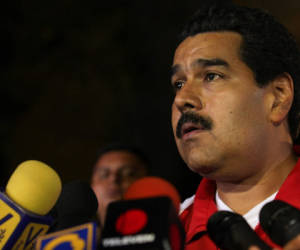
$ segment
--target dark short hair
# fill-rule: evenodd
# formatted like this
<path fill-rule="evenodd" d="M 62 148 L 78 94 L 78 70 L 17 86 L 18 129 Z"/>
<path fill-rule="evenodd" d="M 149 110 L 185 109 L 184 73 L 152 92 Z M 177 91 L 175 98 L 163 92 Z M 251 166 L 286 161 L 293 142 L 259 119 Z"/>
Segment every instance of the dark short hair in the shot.
<path fill-rule="evenodd" d="M 300 119 L 299 113 L 300 109 L 300 102 L 299 98 L 300 90 L 300 55 L 298 46 L 294 38 L 282 24 L 275 20 L 275 18 L 265 11 L 253 8 L 244 7 L 231 4 L 217 4 L 204 7 L 196 12 L 194 16 L 188 21 L 180 37 L 181 42 L 187 37 L 206 32 L 223 31 L 230 31 L 239 33 L 243 38 L 240 50 L 240 54 L 241 58 L 252 71 L 259 87 L 263 87 L 280 75 L 286 72 L 290 74 L 294 82 L 294 99 L 288 117 L 288 122 L 291 135 L 294 141 L 298 138 L 298 130 Z"/>
<path fill-rule="evenodd" d="M 116 151 L 123 151 L 131 153 L 135 155 L 141 162 L 145 167 L 147 169 L 149 168 L 150 164 L 150 160 L 142 150 L 136 146 L 133 145 L 120 143 L 116 142 L 117 143 L 111 143 L 99 149 L 97 155 L 97 160 L 105 154 L 109 152 Z"/>

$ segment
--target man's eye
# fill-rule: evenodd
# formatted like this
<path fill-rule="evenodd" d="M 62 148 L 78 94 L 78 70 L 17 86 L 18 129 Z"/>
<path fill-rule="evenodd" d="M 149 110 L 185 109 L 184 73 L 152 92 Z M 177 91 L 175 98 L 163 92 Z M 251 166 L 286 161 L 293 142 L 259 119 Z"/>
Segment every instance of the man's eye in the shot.
<path fill-rule="evenodd" d="M 121 177 L 126 179 L 127 178 L 134 176 L 136 173 L 136 172 L 132 167 L 130 168 L 131 167 L 127 167 L 123 169 L 121 169 L 119 173 Z"/>
<path fill-rule="evenodd" d="M 109 171 L 100 170 L 100 172 L 98 169 L 97 174 L 98 178 L 104 180 L 102 179 L 107 179 L 109 177 L 110 173 Z"/>
<path fill-rule="evenodd" d="M 177 81 L 173 84 L 174 88 L 175 91 L 181 89 L 183 87 L 184 83 L 185 82 L 179 81 Z"/>
<path fill-rule="evenodd" d="M 214 73 L 208 73 L 207 75 L 206 73 L 205 80 L 209 82 L 217 79 L 221 77 L 221 75 Z"/>

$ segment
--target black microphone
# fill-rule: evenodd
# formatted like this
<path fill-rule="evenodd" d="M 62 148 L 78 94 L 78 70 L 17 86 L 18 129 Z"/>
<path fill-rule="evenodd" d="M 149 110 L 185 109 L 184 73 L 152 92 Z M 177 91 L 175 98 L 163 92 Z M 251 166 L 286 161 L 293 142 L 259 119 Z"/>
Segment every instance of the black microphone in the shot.
<path fill-rule="evenodd" d="M 80 180 L 76 180 L 63 185 L 61 194 L 52 212 L 53 217 L 57 217 L 56 218 L 54 225 L 50 228 L 50 232 L 54 232 L 86 223 L 92 221 L 96 219 L 96 214 L 98 206 L 98 202 L 93 190 L 91 189 L 90 185 Z"/>
<path fill-rule="evenodd" d="M 184 250 L 184 231 L 172 202 L 168 197 L 154 197 L 152 198 L 147 198 L 134 200 L 120 201 L 109 204 L 101 241 L 101 249 L 125 250 L 139 250 L 143 249 L 160 250 Z"/>
<path fill-rule="evenodd" d="M 219 248 L 226 250 L 247 250 L 251 246 L 258 246 L 262 250 L 271 250 L 271 248 L 259 238 L 259 237 L 252 229 L 241 215 L 232 212 L 226 211 L 218 211 L 211 216 L 208 221 L 207 226 L 208 233 L 210 237 Z"/>
<path fill-rule="evenodd" d="M 288 242 L 300 234 L 300 210 L 292 206 L 285 202 L 278 200 L 274 200 L 274 201 L 267 203 L 262 209 L 259 216 L 260 222 L 263 229 L 276 244 L 283 246 Z"/>
<path fill-rule="evenodd" d="M 162 178 L 149 176 L 140 179 L 133 183 L 128 189 L 124 196 L 128 200 L 111 203 L 108 207 L 104 228 L 102 232 L 101 249 L 139 250 L 143 249 L 154 250 L 184 250 L 185 234 L 181 223 L 177 215 L 180 198 L 178 192 L 172 184 Z"/>

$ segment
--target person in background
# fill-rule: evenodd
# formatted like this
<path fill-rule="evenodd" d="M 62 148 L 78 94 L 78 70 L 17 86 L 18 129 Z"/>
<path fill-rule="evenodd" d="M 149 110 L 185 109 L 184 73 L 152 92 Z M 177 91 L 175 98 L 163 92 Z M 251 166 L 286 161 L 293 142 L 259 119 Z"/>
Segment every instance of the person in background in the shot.
<path fill-rule="evenodd" d="M 299 136 L 300 106 L 300 53 L 296 42 L 287 30 L 269 14 L 262 10 L 238 6 L 231 4 L 216 4 L 201 8 L 186 25 L 173 59 L 171 80 L 175 94 L 172 107 L 172 125 L 176 143 L 181 156 L 191 170 L 203 176 L 195 195 L 182 204 L 180 217 L 186 232 L 186 250 L 207 249 L 218 249 L 207 235 L 206 223 L 211 215 L 219 210 L 226 210 L 241 214 L 260 237 L 273 247 L 277 247 L 266 235 L 260 226 L 258 217 L 260 209 L 268 202 L 274 199 L 280 199 L 300 209 L 300 161 L 294 147 L 295 142 Z M 285 249 L 300 249 L 300 237 L 288 243 Z"/>
<path fill-rule="evenodd" d="M 98 210 L 97 212 L 98 218 L 102 226 L 104 225 L 106 215 L 106 211 L 108 204 L 114 201 L 120 200 L 127 189 L 134 181 L 142 177 L 146 176 L 149 165 L 148 159 L 142 151 L 135 147 L 118 144 L 112 144 L 101 149 L 94 166 L 91 178 L 91 186 L 95 193 L 98 201 Z"/>

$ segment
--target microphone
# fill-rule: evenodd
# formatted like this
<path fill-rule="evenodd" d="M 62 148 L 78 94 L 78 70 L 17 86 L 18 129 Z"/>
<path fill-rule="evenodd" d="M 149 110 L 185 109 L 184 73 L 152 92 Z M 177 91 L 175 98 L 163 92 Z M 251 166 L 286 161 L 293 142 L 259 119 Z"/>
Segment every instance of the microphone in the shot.
<path fill-rule="evenodd" d="M 300 234 L 300 211 L 296 208 L 292 206 L 285 202 L 278 200 L 274 200 L 266 204 L 262 209 L 259 215 L 260 223 L 264 231 L 268 234 L 272 241 L 281 246 L 283 246 L 288 242 Z"/>
<path fill-rule="evenodd" d="M 37 236 L 42 235 L 46 233 L 53 220 L 51 217 L 46 215 L 52 208 L 57 200 L 61 190 L 61 182 L 60 178 L 56 172 L 46 164 L 39 161 L 31 160 L 22 163 L 16 168 L 9 180 L 5 189 L 5 193 L 3 192 L 0 193 L 0 249 L 32 249 Z"/>
<path fill-rule="evenodd" d="M 91 188 L 89 184 L 79 180 L 75 180 L 68 183 L 63 186 L 61 194 L 52 212 L 55 214 L 56 219 L 54 225 L 50 229 L 51 232 L 53 232 L 61 230 L 79 225 L 92 221 L 96 219 L 96 214 L 98 206 L 98 202 L 96 196 L 94 192 Z"/>
<path fill-rule="evenodd" d="M 96 218 L 96 214 L 98 206 L 97 199 L 93 191 L 87 183 L 77 180 L 64 185 L 60 196 L 52 212 L 54 214 L 56 214 L 56 223 L 51 228 L 51 233 L 40 237 L 37 240 L 36 249 L 50 250 L 53 249 L 86 249 L 91 250 L 97 248 L 97 242 L 99 231 L 95 222 L 91 221 Z"/>
<path fill-rule="evenodd" d="M 141 178 L 136 181 L 130 185 L 126 192 L 125 191 L 124 198 L 126 200 L 135 199 L 139 199 L 153 197 L 162 196 L 166 196 L 170 198 L 177 212 L 179 211 L 181 199 L 179 194 L 175 187 L 169 182 L 159 177 L 149 176 L 147 177 Z"/>
<path fill-rule="evenodd" d="M 259 238 L 259 237 L 252 229 L 241 215 L 227 211 L 218 211 L 211 216 L 208 221 L 207 226 L 207 230 L 210 237 L 219 248 L 226 250 L 248 250 L 249 247 L 254 245 L 259 247 L 262 250 L 271 250 L 271 248 Z"/>
<path fill-rule="evenodd" d="M 161 250 L 184 250 L 184 231 L 180 221 L 177 215 L 180 199 L 178 193 L 172 184 L 158 177 L 144 177 L 133 183 L 123 197 L 128 200 L 114 202 L 109 204 L 101 241 L 101 249 L 115 249 L 138 250 L 142 249 Z M 174 204 L 176 204 L 177 210 L 175 209 Z"/>

